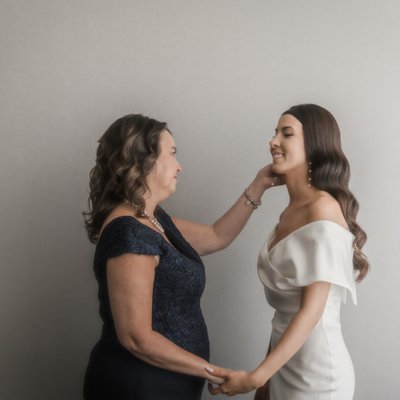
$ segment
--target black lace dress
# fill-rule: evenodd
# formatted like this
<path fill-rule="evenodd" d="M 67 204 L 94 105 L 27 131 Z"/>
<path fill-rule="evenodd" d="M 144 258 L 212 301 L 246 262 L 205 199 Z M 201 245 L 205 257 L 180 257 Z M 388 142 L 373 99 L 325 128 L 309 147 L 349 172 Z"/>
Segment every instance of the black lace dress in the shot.
<path fill-rule="evenodd" d="M 125 216 L 114 219 L 104 230 L 97 244 L 94 260 L 94 269 L 99 288 L 100 315 L 103 321 L 103 326 L 101 338 L 92 350 L 86 372 L 84 386 L 84 396 L 86 400 L 191 400 L 200 399 L 204 383 L 203 379 L 158 368 L 141 361 L 121 346 L 117 337 L 111 312 L 106 279 L 106 264 L 108 259 L 127 253 L 150 255 L 157 255 L 161 258 L 155 273 L 153 295 L 152 326 L 158 332 L 182 348 L 208 360 L 209 356 L 209 343 L 207 330 L 200 307 L 200 298 L 204 290 L 205 280 L 204 266 L 198 254 L 183 237 L 167 214 L 159 207 L 156 211 L 156 215 L 162 225 L 171 244 L 158 233 L 141 223 L 133 217 Z"/>

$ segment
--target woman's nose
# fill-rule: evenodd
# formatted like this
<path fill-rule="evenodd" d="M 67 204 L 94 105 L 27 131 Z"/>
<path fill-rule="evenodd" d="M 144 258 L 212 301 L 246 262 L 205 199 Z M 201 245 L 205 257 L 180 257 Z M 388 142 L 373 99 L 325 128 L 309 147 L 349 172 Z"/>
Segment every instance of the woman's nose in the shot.
<path fill-rule="evenodd" d="M 279 145 L 278 140 L 276 135 L 274 136 L 273 136 L 271 140 L 269 142 L 270 147 L 273 148 L 279 147 Z"/>

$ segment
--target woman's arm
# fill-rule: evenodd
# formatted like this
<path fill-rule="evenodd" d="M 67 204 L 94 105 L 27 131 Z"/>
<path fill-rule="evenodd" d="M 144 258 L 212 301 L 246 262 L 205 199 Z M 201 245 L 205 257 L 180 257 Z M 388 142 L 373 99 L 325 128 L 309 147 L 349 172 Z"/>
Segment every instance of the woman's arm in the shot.
<path fill-rule="evenodd" d="M 253 206 L 246 204 L 247 199 L 243 193 L 230 209 L 212 225 L 201 224 L 186 220 L 177 218 L 173 218 L 174 223 L 186 239 L 200 255 L 206 255 L 222 249 L 228 246 L 237 236 L 243 228 L 249 219 L 253 211 Z M 248 188 L 248 191 L 254 201 L 259 201 L 267 188 L 275 185 L 282 184 L 277 176 L 272 173 L 271 165 L 267 165 L 266 167 L 262 168 Z"/>
<path fill-rule="evenodd" d="M 269 379 L 265 384 L 257 389 L 255 393 L 254 400 L 269 400 Z M 266 356 L 267 357 L 271 351 L 271 346 L 272 336 L 269 343 L 269 345 Z"/>
<path fill-rule="evenodd" d="M 107 260 L 107 279 L 109 296 L 112 314 L 118 338 L 122 346 L 138 358 L 152 365 L 177 372 L 202 377 L 215 381 L 215 377 L 209 374 L 206 369 L 212 367 L 207 361 L 183 349 L 152 329 L 152 307 L 153 285 L 156 266 L 156 261 L 153 256 L 139 255 L 129 253 Z M 217 378 L 219 383 L 222 379 Z"/>
<path fill-rule="evenodd" d="M 212 394 L 225 393 L 231 395 L 248 392 L 262 386 L 296 353 L 308 338 L 312 330 L 320 319 L 324 310 L 330 287 L 330 283 L 326 282 L 316 282 L 302 289 L 302 299 L 300 308 L 288 326 L 277 344 L 261 364 L 252 372 L 226 370 L 218 368 L 215 368 L 213 375 L 225 379 L 225 383 L 216 388 L 208 388 Z"/>

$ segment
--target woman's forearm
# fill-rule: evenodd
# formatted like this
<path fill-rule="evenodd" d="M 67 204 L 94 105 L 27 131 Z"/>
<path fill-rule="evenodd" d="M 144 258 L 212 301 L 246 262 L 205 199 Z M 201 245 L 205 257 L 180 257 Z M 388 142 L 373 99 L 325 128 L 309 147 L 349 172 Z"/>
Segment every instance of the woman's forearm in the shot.
<path fill-rule="evenodd" d="M 186 239 L 200 255 L 205 255 L 213 253 L 227 247 L 239 234 L 249 219 L 254 210 L 253 205 L 243 192 L 239 198 L 227 212 L 213 224 L 201 224 L 186 220 L 177 218 L 173 218 L 176 225 Z M 283 185 L 283 180 L 272 172 L 271 165 L 267 165 L 260 170 L 252 182 L 247 188 L 248 192 L 254 204 L 258 203 L 266 189 L 276 185 Z"/>
<path fill-rule="evenodd" d="M 157 367 L 185 374 L 197 376 L 208 379 L 215 380 L 215 378 L 207 373 L 206 368 L 210 367 L 210 363 L 203 359 L 181 348 L 156 331 L 152 332 L 141 338 L 128 337 L 123 341 L 122 345 L 136 357 L 147 363 Z"/>
<path fill-rule="evenodd" d="M 254 400 L 265 400 L 269 399 L 268 394 L 269 396 L 269 381 L 266 381 L 263 385 L 258 387 L 255 394 Z M 268 356 L 271 351 L 271 347 L 272 337 L 271 337 L 266 355 L 266 357 Z"/>
<path fill-rule="evenodd" d="M 308 338 L 312 330 L 316 325 L 320 319 L 324 311 L 331 285 L 327 282 L 317 281 L 307 286 L 302 289 L 300 308 L 286 328 L 279 341 L 266 358 L 252 373 L 252 377 L 258 386 L 262 386 L 266 380 L 270 379 L 300 348 Z"/>
<path fill-rule="evenodd" d="M 220 246 L 221 249 L 227 247 L 239 234 L 248 221 L 254 210 L 253 206 L 250 204 L 246 204 L 247 199 L 243 193 L 228 211 L 213 224 L 213 228 L 219 240 Z M 253 199 L 256 201 L 260 200 L 263 194 L 266 189 L 262 182 L 256 178 L 248 187 L 248 191 Z"/>
<path fill-rule="evenodd" d="M 310 312 L 307 310 L 300 310 L 294 317 L 290 323 L 277 344 L 269 353 L 265 359 L 253 372 L 258 387 L 263 385 L 268 380 L 298 351 L 308 338 L 312 330 L 320 319 L 321 315 L 319 312 Z"/>

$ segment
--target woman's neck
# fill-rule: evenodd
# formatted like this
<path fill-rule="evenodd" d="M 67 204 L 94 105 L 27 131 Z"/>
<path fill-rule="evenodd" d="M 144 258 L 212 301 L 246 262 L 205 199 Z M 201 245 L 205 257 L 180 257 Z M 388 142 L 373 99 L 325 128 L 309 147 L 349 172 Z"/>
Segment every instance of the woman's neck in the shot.
<path fill-rule="evenodd" d="M 152 196 L 145 198 L 145 208 L 146 212 L 149 216 L 154 217 L 154 213 L 158 205 L 158 201 Z"/>
<path fill-rule="evenodd" d="M 308 186 L 308 182 L 306 177 L 303 177 L 286 175 L 285 178 L 286 186 L 288 191 L 289 197 L 289 204 L 292 205 L 300 204 L 308 202 L 315 196 L 317 189 L 313 186 Z"/>

